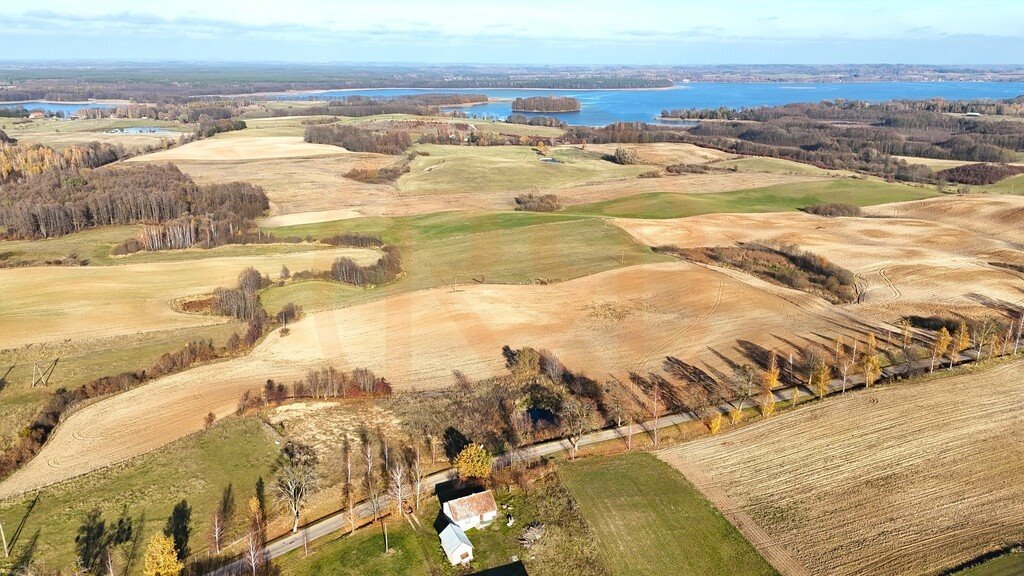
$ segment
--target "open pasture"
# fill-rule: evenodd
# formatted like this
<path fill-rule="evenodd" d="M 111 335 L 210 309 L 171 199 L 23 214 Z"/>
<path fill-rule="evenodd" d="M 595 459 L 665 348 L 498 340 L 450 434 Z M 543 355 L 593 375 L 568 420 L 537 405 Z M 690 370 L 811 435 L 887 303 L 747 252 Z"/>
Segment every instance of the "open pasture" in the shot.
<path fill-rule="evenodd" d="M 167 142 L 176 142 L 181 135 L 192 132 L 194 126 L 170 121 L 107 118 L 97 119 L 75 119 L 63 120 L 43 119 L 14 122 L 14 119 L 2 118 L 0 123 L 7 134 L 23 144 L 40 144 L 60 150 L 68 146 L 98 141 L 114 145 L 120 145 L 130 152 L 138 151 L 147 146 L 159 146 Z M 128 133 L 119 131 L 127 128 L 158 128 L 170 133 Z"/>
<path fill-rule="evenodd" d="M 642 144 L 587 144 L 586 150 L 606 155 L 613 155 L 618 148 L 623 148 L 635 152 L 642 164 L 666 166 L 676 164 L 705 164 L 737 158 L 737 155 L 717 150 L 684 143 L 657 142 Z"/>
<path fill-rule="evenodd" d="M 1024 480 L 1024 468 L 1020 464 L 1020 436 L 1024 429 L 1024 417 L 1019 410 L 1024 394 L 1019 382 L 1024 360 L 1017 359 L 987 370 L 972 370 L 953 377 L 934 378 L 919 384 L 875 388 L 832 399 L 721 435 L 701 439 L 658 452 L 660 458 L 683 469 L 696 468 L 813 573 L 824 576 L 936 574 L 995 549 L 1018 542 L 1024 525 L 1024 496 L 1018 488 Z"/>

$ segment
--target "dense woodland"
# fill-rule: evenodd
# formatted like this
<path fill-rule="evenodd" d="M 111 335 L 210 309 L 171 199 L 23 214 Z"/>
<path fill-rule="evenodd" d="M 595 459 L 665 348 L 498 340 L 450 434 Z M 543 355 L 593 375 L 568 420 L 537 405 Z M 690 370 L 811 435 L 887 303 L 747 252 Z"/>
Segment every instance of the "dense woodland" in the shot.
<path fill-rule="evenodd" d="M 571 97 L 545 96 L 543 97 L 537 97 L 515 98 L 511 106 L 512 112 L 575 112 L 581 109 L 579 100 Z"/>
<path fill-rule="evenodd" d="M 567 124 L 556 118 L 548 116 L 530 116 L 523 114 L 511 114 L 505 118 L 506 123 L 515 124 L 521 124 L 535 126 L 542 126 L 562 128 Z"/>
<path fill-rule="evenodd" d="M 52 170 L 7 187 L 0 201 L 0 223 L 6 227 L 8 238 L 45 238 L 65 235 L 97 226 L 169 222 L 187 215 L 203 215 L 238 224 L 262 214 L 269 206 L 268 198 L 260 188 L 240 183 L 199 187 L 175 166 L 144 163 L 91 170 Z"/>
<path fill-rule="evenodd" d="M 0 143 L 0 185 L 5 184 L 51 171 L 71 171 L 97 167 L 113 162 L 123 157 L 125 153 L 121 147 L 99 142 L 70 146 L 60 151 L 41 145 L 21 145 L 14 142 Z M 0 208 L 5 200 L 0 197 Z"/>
<path fill-rule="evenodd" d="M 367 152 L 396 155 L 401 154 L 413 144 L 408 132 L 400 131 L 376 132 L 350 125 L 314 125 L 305 127 L 304 138 L 305 142 L 338 146 L 354 152 Z"/>

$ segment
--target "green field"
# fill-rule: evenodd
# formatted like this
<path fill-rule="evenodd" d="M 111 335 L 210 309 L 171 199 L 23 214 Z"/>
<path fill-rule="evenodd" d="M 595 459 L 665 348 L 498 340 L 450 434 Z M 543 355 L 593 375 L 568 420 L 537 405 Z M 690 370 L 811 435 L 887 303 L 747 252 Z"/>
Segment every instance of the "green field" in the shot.
<path fill-rule="evenodd" d="M 975 187 L 978 189 L 995 193 L 1010 194 L 1015 194 L 1017 195 L 1024 194 L 1024 174 L 1013 176 L 991 185 Z"/>
<path fill-rule="evenodd" d="M 364 289 L 333 282 L 300 282 L 267 289 L 260 295 L 265 307 L 272 314 L 287 302 L 299 303 L 308 311 L 337 308 L 415 290 L 474 282 L 524 284 L 539 281 L 567 280 L 628 265 L 671 260 L 639 244 L 623 230 L 596 219 L 580 219 L 557 215 L 510 213 L 472 215 L 453 213 L 404 218 L 372 218 L 347 220 L 276 229 L 275 233 L 311 234 L 318 237 L 349 231 L 381 234 L 385 240 L 400 245 L 405 272 L 396 282 L 378 288 Z"/>
<path fill-rule="evenodd" d="M 863 206 L 893 202 L 917 200 L 933 197 L 940 194 L 932 189 L 890 184 L 874 180 L 836 179 L 824 181 L 796 183 L 732 192 L 696 194 L 653 193 L 636 195 L 589 204 L 571 206 L 563 209 L 562 213 L 570 214 L 659 219 L 687 217 L 715 213 L 754 213 L 796 210 L 811 205 L 825 203 L 845 203 Z"/>
<path fill-rule="evenodd" d="M 430 535 L 420 534 L 406 522 L 390 522 L 389 529 L 389 544 L 392 552 L 383 554 L 384 541 L 382 531 L 376 526 L 363 529 L 350 536 L 343 535 L 311 543 L 308 557 L 301 548 L 285 555 L 276 561 L 285 576 L 317 576 L 327 574 L 342 576 L 390 576 L 399 574 L 413 576 L 433 576 L 427 553 L 440 557 L 440 544 L 436 546 L 437 550 L 425 549 L 423 542 Z"/>
<path fill-rule="evenodd" d="M 1024 553 L 1018 552 L 1003 555 L 984 562 L 978 565 L 955 573 L 954 576 L 1019 576 L 1024 573 Z"/>
<path fill-rule="evenodd" d="M 0 125 L 9 135 L 24 144 L 42 144 L 59 150 L 73 144 L 83 144 L 94 141 L 98 141 L 123 146 L 130 151 L 149 145 L 158 145 L 164 140 L 177 140 L 181 134 L 193 132 L 194 126 L 171 121 L 105 118 L 101 119 L 79 119 L 60 121 L 49 119 L 34 120 L 15 124 L 12 118 L 0 118 Z M 125 134 L 111 133 L 110 130 L 129 127 L 155 127 L 170 130 L 172 134 Z"/>
<path fill-rule="evenodd" d="M 761 172 L 785 174 L 803 174 L 815 176 L 825 176 L 831 174 L 851 174 L 850 172 L 823 169 L 812 165 L 779 158 L 753 156 L 717 162 L 710 164 L 716 168 L 734 168 L 740 172 Z"/>
<path fill-rule="evenodd" d="M 714 576 L 772 575 L 776 573 L 743 537 L 682 475 L 665 463 L 646 453 L 633 453 L 614 457 L 596 457 L 569 463 L 562 467 L 560 474 L 591 529 L 596 535 L 601 553 L 612 573 L 618 575 L 689 575 Z"/>
<path fill-rule="evenodd" d="M 624 166 L 601 159 L 601 155 L 572 148 L 556 148 L 550 155 L 558 162 L 546 162 L 534 149 L 524 146 L 497 146 L 493 147 L 418 145 L 414 149 L 430 156 L 419 156 L 412 162 L 409 173 L 402 176 L 397 182 L 400 192 L 408 194 L 449 193 L 463 192 L 488 193 L 553 189 L 587 183 L 633 178 L 653 167 L 640 165 Z"/>
<path fill-rule="evenodd" d="M 190 436 L 120 465 L 40 490 L 35 506 L 26 514 L 33 497 L 0 504 L 0 517 L 9 539 L 15 538 L 12 557 L 31 559 L 33 563 L 48 567 L 65 569 L 71 566 L 75 557 L 75 534 L 86 514 L 95 508 L 102 510 L 108 522 L 115 520 L 125 506 L 134 518 L 144 517 L 140 546 L 144 546 L 150 535 L 163 526 L 174 504 L 185 498 L 192 507 L 192 531 L 190 545 L 194 554 L 205 554 L 210 517 L 224 487 L 230 482 L 235 488 L 237 518 L 229 535 L 234 539 L 244 530 L 242 517 L 246 501 L 252 494 L 256 477 L 270 478 L 270 466 L 278 454 L 272 434 L 255 418 L 224 420 L 206 431 Z M 138 550 L 130 574 L 140 574 L 142 550 Z M 23 528 L 14 533 L 23 520 Z"/>

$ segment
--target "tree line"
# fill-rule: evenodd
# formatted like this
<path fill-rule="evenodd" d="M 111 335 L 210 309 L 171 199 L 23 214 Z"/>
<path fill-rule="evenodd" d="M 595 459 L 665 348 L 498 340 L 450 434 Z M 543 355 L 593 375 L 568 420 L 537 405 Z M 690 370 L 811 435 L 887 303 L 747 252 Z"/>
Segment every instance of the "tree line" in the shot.
<path fill-rule="evenodd" d="M 0 222 L 7 227 L 7 236 L 17 238 L 44 238 L 62 236 L 97 226 L 168 222 L 187 215 L 208 215 L 217 220 L 233 221 L 237 224 L 262 214 L 269 206 L 269 201 L 261 188 L 242 183 L 237 183 L 199 187 L 175 166 L 168 164 L 141 163 L 95 170 L 49 170 L 35 177 L 5 188 L 5 195 L 0 201 Z"/>

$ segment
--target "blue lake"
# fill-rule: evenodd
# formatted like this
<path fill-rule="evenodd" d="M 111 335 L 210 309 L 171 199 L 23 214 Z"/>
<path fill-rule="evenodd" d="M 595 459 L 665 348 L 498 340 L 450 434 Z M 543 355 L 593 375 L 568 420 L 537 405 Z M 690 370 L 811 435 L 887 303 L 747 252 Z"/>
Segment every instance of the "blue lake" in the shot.
<path fill-rule="evenodd" d="M 284 100 L 325 100 L 357 95 L 361 96 L 384 97 L 428 93 L 482 93 L 500 101 L 458 108 L 469 114 L 484 117 L 504 118 L 511 113 L 511 100 L 517 97 L 538 96 L 571 96 L 580 99 L 582 110 L 574 113 L 550 114 L 570 124 L 603 125 L 618 121 L 656 121 L 663 109 L 728 107 L 735 108 L 841 99 L 878 102 L 896 99 L 916 99 L 943 98 L 951 100 L 968 99 L 1000 99 L 1024 95 L 1024 82 L 867 82 L 863 83 L 685 83 L 666 89 L 632 90 L 428 89 L 337 90 L 318 93 L 300 92 L 273 94 L 273 98 Z"/>
<path fill-rule="evenodd" d="M 27 101 L 23 102 L 0 102 L 0 108 L 16 108 L 23 107 L 29 111 L 40 110 L 50 113 L 61 111 L 68 116 L 72 115 L 80 109 L 91 108 L 100 108 L 105 109 L 114 107 L 114 104 L 104 103 L 57 103 L 34 101 Z"/>

